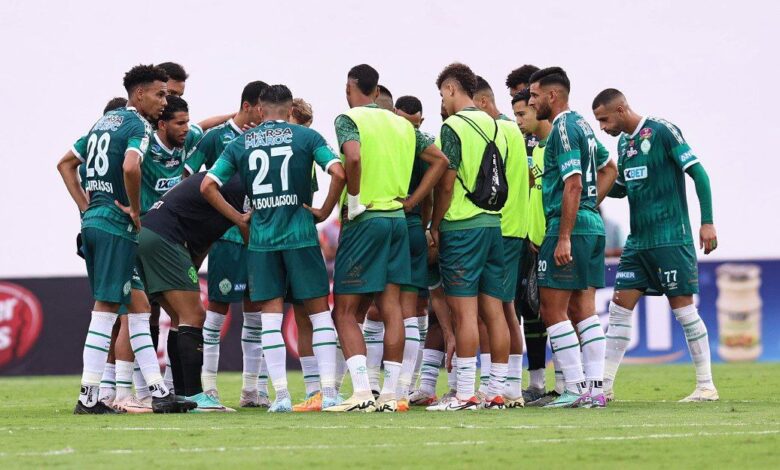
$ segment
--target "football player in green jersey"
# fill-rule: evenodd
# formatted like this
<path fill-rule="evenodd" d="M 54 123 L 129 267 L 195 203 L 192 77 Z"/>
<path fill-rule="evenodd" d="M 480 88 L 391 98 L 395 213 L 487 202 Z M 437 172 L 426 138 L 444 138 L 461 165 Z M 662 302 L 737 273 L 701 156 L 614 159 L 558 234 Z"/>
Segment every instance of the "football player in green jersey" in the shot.
<path fill-rule="evenodd" d="M 529 85 L 530 76 L 540 69 L 534 65 L 526 64 L 512 71 L 507 77 L 505 83 L 509 91 L 510 97 L 513 98 L 522 91 L 528 89 Z M 538 140 L 535 135 L 526 133 L 524 133 L 527 147 L 527 153 L 529 157 L 532 155 L 533 148 L 537 146 Z M 527 348 L 535 347 L 527 344 L 526 344 Z"/>
<path fill-rule="evenodd" d="M 522 133 L 515 122 L 504 115 L 498 110 L 492 88 L 484 78 L 478 75 L 474 95 L 474 102 L 477 108 L 491 116 L 503 130 L 507 141 L 507 150 L 505 167 L 507 180 L 510 191 L 506 202 L 501 211 L 501 229 L 504 248 L 505 271 L 503 282 L 502 304 L 510 335 L 508 367 L 503 393 L 506 408 L 524 407 L 521 384 L 522 373 L 523 339 L 520 323 L 514 305 L 517 290 L 519 270 L 526 246 L 526 238 L 528 234 L 529 202 L 529 169 L 524 138 Z"/>
<path fill-rule="evenodd" d="M 525 253 L 525 265 L 536 269 L 538 258 L 538 249 L 543 242 L 545 231 L 545 218 L 542 200 L 542 179 L 544 163 L 544 148 L 551 129 L 551 123 L 547 120 L 538 120 L 534 109 L 528 106 L 531 92 L 526 88 L 514 96 L 512 100 L 513 111 L 520 130 L 527 136 L 527 141 L 533 139 L 537 144 L 529 148 L 529 164 L 533 181 L 529 198 L 528 247 Z M 554 399 L 562 393 L 564 387 L 562 372 L 556 367 L 555 376 L 556 380 L 555 389 L 547 393 L 545 379 L 547 332 L 538 311 L 519 298 L 514 302 L 523 319 L 523 330 L 528 361 L 529 385 L 523 392 L 524 399 L 529 406 L 541 406 Z M 538 298 L 538 287 L 535 282 L 530 285 L 524 285 L 521 278 L 517 289 L 536 289 L 531 294 Z M 558 361 L 553 357 L 554 363 Z"/>
<path fill-rule="evenodd" d="M 347 176 L 347 187 L 342 200 L 342 231 L 336 259 L 334 282 L 335 306 L 334 316 L 344 354 L 352 377 L 354 395 L 341 405 L 328 408 L 333 411 L 395 411 L 397 407 L 395 395 L 403 358 L 404 328 L 399 286 L 411 284 L 411 266 L 407 225 L 404 212 L 417 206 L 431 190 L 446 166 L 446 157 L 432 145 L 421 148 L 426 142 L 406 119 L 378 107 L 375 103 L 379 75 L 373 67 L 362 64 L 352 68 L 347 75 L 346 95 L 350 109 L 336 119 L 335 126 Z M 366 367 L 366 347 L 355 316 L 365 310 L 372 296 L 375 300 L 385 326 L 384 345 L 385 380 L 377 403 L 371 393 Z M 416 155 L 430 165 L 413 194 L 407 194 Z"/>
<path fill-rule="evenodd" d="M 346 180 L 342 164 L 319 133 L 306 127 L 288 123 L 293 99 L 290 91 L 285 85 L 273 85 L 266 88 L 260 95 L 263 111 L 263 122 L 228 145 L 202 184 L 202 191 L 207 200 L 225 216 L 236 214 L 235 209 L 225 202 L 218 190 L 218 185 L 225 183 L 236 173 L 240 175 L 253 209 L 249 236 L 248 261 L 250 298 L 262 306 L 262 344 L 276 396 L 268 412 L 288 412 L 292 410 L 286 375 L 286 349 L 281 331 L 283 318 L 283 303 L 289 287 L 291 297 L 302 301 L 310 316 L 313 327 L 313 346 L 322 381 L 323 410 L 338 403 L 335 381 L 336 349 L 336 332 L 328 305 L 329 281 L 320 249 L 315 224 L 328 218 L 337 202 Z M 331 175 L 331 184 L 322 208 L 312 208 L 311 169 L 314 162 Z"/>
<path fill-rule="evenodd" d="M 208 259 L 208 290 L 209 306 L 204 327 L 204 348 L 203 387 L 207 394 L 218 400 L 217 383 L 216 379 L 219 361 L 221 330 L 231 303 L 243 302 L 244 320 L 242 331 L 245 374 L 240 406 L 245 407 L 267 406 L 268 398 L 265 390 L 258 391 L 257 375 L 254 371 L 262 366 L 262 354 L 255 353 L 261 343 L 250 343 L 254 333 L 261 332 L 261 315 L 258 306 L 250 301 L 247 290 L 246 249 L 243 238 L 237 227 L 233 227 L 218 241 L 212 245 Z M 243 134 L 246 129 L 252 128 L 262 119 L 261 106 L 259 99 L 260 94 L 268 85 L 261 81 L 252 81 L 242 90 L 240 110 L 235 116 L 224 123 L 209 130 L 185 160 L 185 175 L 197 172 L 203 167 L 210 169 L 230 142 Z"/>
<path fill-rule="evenodd" d="M 81 140 L 59 162 L 58 169 L 72 198 L 83 213 L 82 223 L 83 247 L 95 304 L 85 344 L 81 392 L 75 410 L 77 414 L 110 413 L 115 411 L 98 400 L 98 389 L 107 356 L 113 326 L 120 306 L 129 305 L 128 325 L 131 345 L 152 394 L 152 407 L 155 412 L 183 412 L 193 408 L 194 403 L 175 399 L 163 382 L 149 330 L 150 305 L 142 290 L 131 289 L 141 209 L 140 202 L 141 162 L 149 144 L 151 127 L 147 119 L 157 119 L 166 105 L 166 73 L 157 67 L 140 65 L 133 68 L 124 76 L 124 86 L 128 93 L 128 107 L 106 113 L 92 128 L 85 142 Z M 86 165 L 87 196 L 79 184 L 77 168 L 83 161 Z"/>
<path fill-rule="evenodd" d="M 618 137 L 618 179 L 609 197 L 628 197 L 631 228 L 617 272 L 615 290 L 610 310 L 605 377 L 605 393 L 611 398 L 616 373 L 631 337 L 633 309 L 642 295 L 666 295 L 675 317 L 682 326 L 696 370 L 696 389 L 682 402 L 713 401 L 719 398 L 712 379 L 708 333 L 694 303 L 693 295 L 698 293 L 698 277 L 694 241 L 689 218 L 685 185 L 685 174 L 693 179 L 701 210 L 701 226 L 699 232 L 699 244 L 705 255 L 717 249 L 717 235 L 713 222 L 711 192 L 707 173 L 677 126 L 663 119 L 642 116 L 633 111 L 623 94 L 615 89 L 606 89 L 597 95 L 593 102 L 593 112 L 603 131 Z"/>
<path fill-rule="evenodd" d="M 604 226 L 596 208 L 613 184 L 617 171 L 606 150 L 598 141 L 584 118 L 568 108 L 570 83 L 565 71 L 557 66 L 535 72 L 531 77 L 529 106 L 535 109 L 538 119 L 550 120 L 553 127 L 544 150 L 543 201 L 547 222 L 546 234 L 539 253 L 538 270 L 541 315 L 564 375 L 566 386 L 564 393 L 546 407 L 603 407 L 607 404 L 603 392 L 605 338 L 595 308 L 595 289 L 604 287 Z M 576 333 L 572 321 L 576 323 Z"/>
<path fill-rule="evenodd" d="M 378 92 L 377 96 L 375 100 L 376 105 L 383 109 L 393 112 L 395 112 L 395 108 L 393 104 L 393 98 L 392 94 L 388 88 L 381 84 L 377 85 Z"/>
<path fill-rule="evenodd" d="M 482 162 L 487 140 L 491 137 L 503 159 L 507 152 L 506 137 L 501 127 L 491 116 L 476 108 L 473 99 L 477 77 L 467 65 L 455 63 L 446 67 L 435 81 L 449 116 L 442 126 L 440 136 L 442 149 L 450 161 L 447 171 L 436 187 L 430 233 L 434 242 L 439 248 L 440 269 L 447 301 L 454 317 L 457 355 L 457 391 L 455 399 L 441 409 L 458 410 L 475 409 L 482 406 L 497 409 L 504 408 L 503 395 L 508 368 L 509 332 L 502 305 L 505 265 L 500 213 L 480 208 L 467 195 L 468 188 L 476 186 L 478 172 Z M 475 397 L 474 388 L 478 339 L 478 316 L 487 325 L 492 362 L 487 398 L 484 403 Z"/>

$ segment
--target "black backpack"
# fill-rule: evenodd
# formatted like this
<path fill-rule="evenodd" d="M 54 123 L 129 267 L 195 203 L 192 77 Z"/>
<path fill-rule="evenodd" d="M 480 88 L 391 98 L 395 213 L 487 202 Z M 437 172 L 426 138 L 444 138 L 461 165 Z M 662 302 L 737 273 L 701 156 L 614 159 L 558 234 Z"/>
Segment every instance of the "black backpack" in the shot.
<path fill-rule="evenodd" d="M 482 129 L 471 119 L 461 114 L 454 114 L 468 123 L 486 142 L 474 190 L 470 192 L 459 175 L 457 177 L 466 194 L 467 198 L 480 208 L 491 211 L 500 211 L 505 204 L 508 196 L 508 187 L 504 162 L 495 141 L 498 130 L 497 122 L 493 122 L 496 127 L 493 139 L 489 139 Z"/>

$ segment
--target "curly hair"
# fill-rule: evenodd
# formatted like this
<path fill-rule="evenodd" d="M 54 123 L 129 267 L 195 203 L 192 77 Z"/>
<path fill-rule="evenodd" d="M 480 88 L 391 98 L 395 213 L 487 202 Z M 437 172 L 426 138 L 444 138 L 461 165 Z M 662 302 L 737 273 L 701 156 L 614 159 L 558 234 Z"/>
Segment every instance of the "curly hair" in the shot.
<path fill-rule="evenodd" d="M 467 65 L 460 63 L 453 63 L 444 68 L 444 69 L 439 75 L 436 82 L 437 89 L 438 87 L 440 90 L 445 81 L 450 80 L 457 82 L 459 86 L 469 97 L 473 97 L 477 84 L 476 76 L 472 70 Z"/>
<path fill-rule="evenodd" d="M 161 68 L 152 64 L 148 65 L 138 65 L 130 69 L 125 75 L 123 80 L 123 84 L 128 93 L 132 92 L 137 87 L 140 85 L 149 84 L 155 81 L 167 82 L 169 78 L 168 74 Z"/>
<path fill-rule="evenodd" d="M 531 75 L 539 70 L 539 67 L 530 64 L 526 64 L 514 70 L 507 76 L 505 84 L 508 88 L 513 89 L 517 87 L 518 85 L 523 84 L 529 85 Z"/>
<path fill-rule="evenodd" d="M 294 98 L 292 104 L 292 116 L 295 120 L 297 122 L 302 125 L 313 121 L 313 109 L 311 105 L 307 102 L 301 98 Z"/>

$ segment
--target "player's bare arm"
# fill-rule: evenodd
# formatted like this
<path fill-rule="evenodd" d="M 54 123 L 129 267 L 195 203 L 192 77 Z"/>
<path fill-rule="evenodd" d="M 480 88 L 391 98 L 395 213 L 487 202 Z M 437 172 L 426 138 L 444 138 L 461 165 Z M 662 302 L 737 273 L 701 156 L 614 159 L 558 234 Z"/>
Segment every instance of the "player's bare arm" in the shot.
<path fill-rule="evenodd" d="M 304 204 L 304 207 L 312 213 L 315 219 L 315 223 L 319 223 L 325 220 L 329 217 L 338 201 L 346 182 L 346 173 L 341 163 L 334 163 L 328 168 L 328 172 L 331 177 L 331 180 L 328 193 L 323 203 L 321 208 L 317 209 Z"/>
<path fill-rule="evenodd" d="M 435 145 L 432 144 L 425 149 L 420 156 L 423 161 L 429 165 L 420 183 L 412 195 L 409 196 L 404 202 L 404 209 L 407 212 L 418 205 L 428 196 L 447 169 L 449 161 L 445 154 Z"/>
<path fill-rule="evenodd" d="M 597 173 L 597 206 L 600 205 L 603 200 L 610 192 L 614 184 L 617 177 L 617 166 L 615 162 L 609 159 L 605 166 L 599 169 Z"/>
<path fill-rule="evenodd" d="M 78 167 L 82 163 L 70 149 L 57 164 L 57 168 L 62 178 L 69 193 L 76 204 L 80 212 L 86 212 L 88 205 L 88 199 L 80 184 L 78 174 Z"/>
<path fill-rule="evenodd" d="M 116 204 L 130 216 L 137 230 L 141 228 L 140 214 L 141 210 L 140 199 L 141 169 L 141 163 L 142 157 L 136 150 L 130 149 L 125 154 L 123 165 L 123 169 L 124 181 L 129 204 L 129 208 L 123 207 L 117 200 Z"/>
<path fill-rule="evenodd" d="M 450 205 L 452 199 L 454 184 L 457 174 L 457 170 L 449 169 L 444 174 L 436 185 L 434 193 L 434 201 L 430 232 L 431 234 L 433 245 L 439 247 L 439 227 Z"/>
<path fill-rule="evenodd" d="M 361 170 L 360 145 L 359 141 L 351 140 L 346 142 L 342 146 L 342 151 L 345 157 L 345 166 L 347 182 L 347 191 L 348 219 L 353 220 L 368 208 L 359 202 Z"/>
<path fill-rule="evenodd" d="M 249 224 L 251 217 L 251 212 L 243 213 L 239 212 L 228 203 L 220 192 L 218 183 L 212 177 L 207 177 L 202 180 L 200 191 L 204 198 L 218 211 L 225 217 L 238 227 L 246 244 L 248 244 L 249 238 Z"/>
<path fill-rule="evenodd" d="M 567 264 L 572 261 L 571 250 L 571 242 L 570 238 L 574 227 L 579 206 L 582 189 L 582 182 L 579 173 L 573 173 L 565 180 L 564 185 L 558 240 L 554 254 L 557 266 L 562 266 Z"/>

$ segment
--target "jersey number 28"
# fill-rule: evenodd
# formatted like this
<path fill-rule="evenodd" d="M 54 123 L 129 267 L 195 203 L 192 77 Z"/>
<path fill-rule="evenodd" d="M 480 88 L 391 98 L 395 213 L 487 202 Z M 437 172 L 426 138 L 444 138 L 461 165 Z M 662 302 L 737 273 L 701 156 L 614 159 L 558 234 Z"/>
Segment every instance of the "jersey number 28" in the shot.
<path fill-rule="evenodd" d="M 102 177 L 107 173 L 109 165 L 109 160 L 107 154 L 110 142 L 110 134 L 104 133 L 99 137 L 94 133 L 90 135 L 87 145 L 88 156 L 86 162 L 86 177 L 95 177 L 95 172 Z"/>

